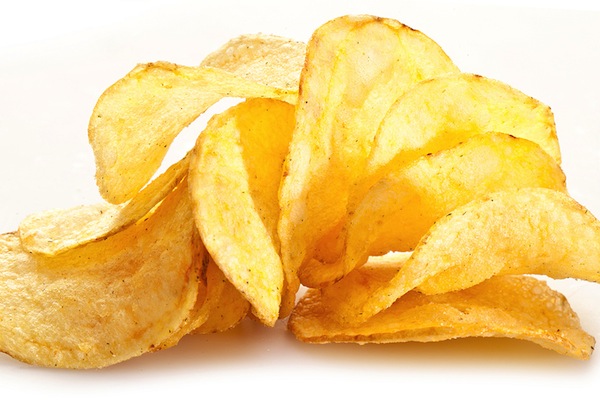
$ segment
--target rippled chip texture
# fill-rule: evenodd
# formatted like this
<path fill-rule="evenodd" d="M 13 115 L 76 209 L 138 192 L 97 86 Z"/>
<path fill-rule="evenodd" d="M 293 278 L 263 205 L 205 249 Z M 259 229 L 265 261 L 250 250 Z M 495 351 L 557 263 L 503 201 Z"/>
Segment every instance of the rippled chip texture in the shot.
<path fill-rule="evenodd" d="M 346 291 L 339 292 L 337 297 L 331 294 L 324 298 L 317 289 L 310 289 L 301 300 L 288 321 L 288 327 L 300 341 L 312 343 L 352 342 L 361 344 L 372 343 L 429 342 L 471 337 L 503 337 L 530 341 L 560 354 L 579 359 L 589 359 L 596 341 L 582 329 L 578 318 L 563 295 L 550 289 L 546 283 L 535 278 L 526 276 L 503 276 L 495 277 L 480 284 L 460 291 L 428 296 L 416 291 L 409 292 L 383 311 L 367 321 L 355 326 L 343 326 L 331 317 L 329 310 L 332 302 L 343 301 Z M 389 279 L 395 272 L 397 266 L 372 263 L 353 271 L 347 278 L 346 289 Z"/>
<path fill-rule="evenodd" d="M 182 185 L 169 195 L 151 215 L 126 229 L 102 241 L 82 246 L 53 257 L 33 255 L 23 250 L 16 234 L 8 233 L 0 236 L 0 350 L 28 363 L 44 366 L 66 368 L 96 368 L 108 366 L 159 348 L 183 325 L 198 300 L 199 282 L 199 266 L 195 259 L 194 228 L 191 203 L 186 185 Z"/>
<path fill-rule="evenodd" d="M 273 326 L 279 317 L 285 278 L 279 250 L 277 227 L 279 216 L 278 193 L 284 160 L 294 124 L 294 107 L 284 102 L 266 99 L 253 99 L 242 103 L 213 118 L 198 139 L 190 165 L 190 187 L 194 205 L 194 217 L 204 243 L 216 263 L 235 287 L 249 300 L 253 307 L 253 313 L 266 325 Z"/>

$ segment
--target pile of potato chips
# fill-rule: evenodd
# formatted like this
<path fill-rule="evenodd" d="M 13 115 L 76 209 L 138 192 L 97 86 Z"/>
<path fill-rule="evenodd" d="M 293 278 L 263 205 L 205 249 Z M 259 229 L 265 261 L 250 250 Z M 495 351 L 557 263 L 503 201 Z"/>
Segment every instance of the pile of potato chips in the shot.
<path fill-rule="evenodd" d="M 0 235 L 0 351 L 31 364 L 63 368 L 99 368 L 176 344 L 185 335 L 225 331 L 249 316 L 268 326 L 288 317 L 288 328 L 300 341 L 374 343 L 442 340 L 471 336 L 523 338 L 573 358 L 589 359 L 595 345 L 564 297 L 534 275 L 600 282 L 600 221 L 568 195 L 551 108 L 500 81 L 460 71 L 439 46 L 422 33 L 391 19 L 362 15 L 340 17 L 319 26 L 307 44 L 271 35 L 246 35 L 230 41 L 195 67 L 162 62 L 139 65 L 101 95 L 89 121 L 89 140 L 96 158 L 98 188 L 106 202 L 31 215 L 23 220 L 17 231 Z M 245 99 L 210 119 L 188 155 L 159 174 L 161 164 L 175 136 L 224 97 Z"/>

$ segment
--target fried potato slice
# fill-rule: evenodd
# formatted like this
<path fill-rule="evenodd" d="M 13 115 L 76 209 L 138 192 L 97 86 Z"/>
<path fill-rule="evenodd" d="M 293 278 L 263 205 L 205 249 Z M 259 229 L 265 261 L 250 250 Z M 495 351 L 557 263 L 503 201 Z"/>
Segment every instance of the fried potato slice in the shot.
<path fill-rule="evenodd" d="M 565 193 L 548 188 L 520 188 L 492 193 L 457 208 L 437 221 L 422 239 L 402 268 L 390 281 L 378 286 L 357 289 L 349 293 L 332 316 L 343 323 L 359 324 L 388 307 L 396 300 L 411 290 L 417 289 L 427 294 L 434 294 L 467 288 L 496 275 L 517 274 L 530 274 L 545 275 L 555 279 L 574 278 L 600 283 L 598 264 L 600 257 L 600 222 L 586 209 Z M 335 286 L 343 280 L 322 290 L 336 291 Z"/>
<path fill-rule="evenodd" d="M 440 220 L 435 232 L 431 232 L 423 242 L 434 240 L 433 235 L 440 235 L 452 225 L 445 235 L 445 242 L 454 248 L 451 242 L 460 243 L 462 247 L 455 249 L 450 257 L 445 256 L 439 273 L 419 284 L 418 290 L 427 293 L 439 293 L 464 288 L 498 274 L 532 274 L 545 275 L 555 279 L 574 278 L 600 283 L 600 222 L 588 210 L 564 193 L 552 190 L 531 188 L 497 193 L 466 205 Z M 430 246 L 428 259 L 439 259 L 442 242 Z"/>
<path fill-rule="evenodd" d="M 389 110 L 379 128 L 366 167 L 367 182 L 361 184 L 367 187 L 378 179 L 384 171 L 394 169 L 413 160 L 422 155 L 451 147 L 473 135 L 488 132 L 501 132 L 536 142 L 560 164 L 561 158 L 554 117 L 550 107 L 518 90 L 500 81 L 467 72 L 439 77 L 421 82 L 400 98 Z"/>
<path fill-rule="evenodd" d="M 128 202 L 116 205 L 105 202 L 89 205 L 78 206 L 67 209 L 49 210 L 27 216 L 20 223 L 18 231 L 23 249 L 33 253 L 51 256 L 94 241 L 102 240 L 126 228 L 143 217 L 172 191 L 187 174 L 189 162 L 189 153 L 181 160 L 171 166 L 162 174 L 145 187 Z"/>
<path fill-rule="evenodd" d="M 260 83 L 265 80 L 263 74 L 278 76 L 285 74 L 291 76 L 302 68 L 302 64 L 289 64 L 273 63 L 270 69 L 262 69 L 254 75 L 246 72 L 241 76 L 222 69 L 207 66 L 191 67 L 165 62 L 159 62 L 140 65 L 110 87 L 100 96 L 89 121 L 88 136 L 96 161 L 96 180 L 102 197 L 109 202 L 119 204 L 132 198 L 151 178 L 158 169 L 175 137 L 187 126 L 223 97 L 253 98 L 258 97 L 281 99 L 292 103 L 296 102 L 298 87 L 285 82 L 283 88 Z"/>
<path fill-rule="evenodd" d="M 103 241 L 90 243 L 53 257 L 33 255 L 23 250 L 15 233 L 0 235 L 0 350 L 21 361 L 42 366 L 66 368 L 101 368 L 152 351 L 170 338 L 183 324 L 198 300 L 198 264 L 194 259 L 194 226 L 191 205 L 187 185 L 183 184 L 174 191 L 146 218 Z"/>
<path fill-rule="evenodd" d="M 271 87 L 284 88 L 292 92 L 297 92 L 300 73 L 304 62 L 307 44 L 280 36 L 260 33 L 243 35 L 231 40 L 214 52 L 210 54 L 202 61 L 201 66 L 218 68 Z"/>
<path fill-rule="evenodd" d="M 177 345 L 183 337 L 193 332 L 208 321 L 215 301 L 211 291 L 213 285 L 208 278 L 211 258 L 209 254 L 202 242 L 198 231 L 194 228 L 192 245 L 193 249 L 193 270 L 196 271 L 196 281 L 198 288 L 196 300 L 186 316 L 178 328 L 173 330 L 169 337 L 158 345 L 153 347 L 152 351 L 159 351 Z"/>
<path fill-rule="evenodd" d="M 282 167 L 294 124 L 294 107 L 284 102 L 267 99 L 253 99 L 239 104 L 212 118 L 197 142 L 190 165 L 189 179 L 194 208 L 194 217 L 204 243 L 212 257 L 228 279 L 252 304 L 254 314 L 266 325 L 271 326 L 278 320 L 283 287 L 284 273 L 279 252 L 277 225 L 279 217 L 278 192 L 282 174 Z"/>
<path fill-rule="evenodd" d="M 286 164 L 286 170 L 280 195 L 281 215 L 279 230 L 285 269 L 296 273 L 305 260 L 310 259 L 319 239 L 335 228 L 346 214 L 347 201 L 353 185 L 362 174 L 377 129 L 386 112 L 398 97 L 419 81 L 443 74 L 458 72 L 457 68 L 437 44 L 425 35 L 394 20 L 367 16 L 344 16 L 328 22 L 315 31 L 307 46 L 306 62 L 300 80 L 300 92 L 296 116 L 296 125 Z"/>
<path fill-rule="evenodd" d="M 422 237 L 437 220 L 458 207 L 491 192 L 522 187 L 542 187 L 566 192 L 566 178 L 559 165 L 537 143 L 500 133 L 487 133 L 474 136 L 459 145 L 436 153 L 423 156 L 402 168 L 391 171 L 373 186 L 347 221 L 347 225 L 342 231 L 346 236 L 344 252 L 338 264 L 313 264 L 314 271 L 301 282 L 310 287 L 324 286 L 338 280 L 357 266 L 364 264 L 369 256 L 385 254 L 390 251 L 412 251 Z M 320 279 L 310 281 L 306 278 Z"/>
<path fill-rule="evenodd" d="M 207 277 L 208 295 L 208 317 L 206 321 L 193 331 L 196 334 L 207 334 L 221 332 L 231 329 L 240 323 L 250 311 L 250 304 L 242 294 L 228 281 L 226 277 L 216 264 L 211 257 L 206 273 Z"/>
<path fill-rule="evenodd" d="M 309 289 L 288 320 L 289 330 L 301 341 L 311 343 L 351 342 L 360 344 L 371 343 L 431 342 L 470 337 L 499 337 L 526 340 L 563 355 L 584 360 L 591 356 L 595 343 L 594 338 L 584 331 L 577 315 L 572 309 L 563 295 L 549 288 L 545 282 L 529 276 L 497 276 L 470 288 L 455 292 L 428 296 L 416 291 L 411 291 L 380 313 L 358 326 L 343 326 L 331 317 L 329 311 L 332 302 L 342 301 L 348 291 L 338 292 L 337 296 L 321 296 L 318 289 Z M 345 289 L 374 282 L 382 282 L 394 275 L 399 266 L 389 265 L 384 266 L 367 264 L 348 275 Z"/>

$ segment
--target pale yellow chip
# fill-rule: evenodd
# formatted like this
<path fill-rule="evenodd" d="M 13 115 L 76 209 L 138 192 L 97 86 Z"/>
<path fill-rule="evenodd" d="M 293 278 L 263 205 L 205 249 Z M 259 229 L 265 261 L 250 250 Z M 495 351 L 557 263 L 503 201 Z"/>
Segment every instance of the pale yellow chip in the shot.
<path fill-rule="evenodd" d="M 207 296 L 208 310 L 208 316 L 205 322 L 195 329 L 193 333 L 198 334 L 206 334 L 222 332 L 233 328 L 239 324 L 246 316 L 250 310 L 250 303 L 246 299 L 228 280 L 213 260 L 211 259 L 208 264 L 206 274 L 208 291 Z"/>
<path fill-rule="evenodd" d="M 400 98 L 389 110 L 378 130 L 366 169 L 367 182 L 362 184 L 369 186 L 369 182 L 376 181 L 382 171 L 393 169 L 422 155 L 451 147 L 473 135 L 488 132 L 500 132 L 527 139 L 537 143 L 560 164 L 561 158 L 554 117 L 550 107 L 518 90 L 500 81 L 478 75 L 462 73 L 437 78 L 421 82 Z"/>
<path fill-rule="evenodd" d="M 425 35 L 394 20 L 367 16 L 344 16 L 328 22 L 316 30 L 308 43 L 306 61 L 300 81 L 300 92 L 296 116 L 296 125 L 287 160 L 286 171 L 280 196 L 282 210 L 279 231 L 285 268 L 295 274 L 304 262 L 312 256 L 319 239 L 337 227 L 346 214 L 347 203 L 354 183 L 360 178 L 369 155 L 377 128 L 391 105 L 417 82 L 443 74 L 459 72 L 457 68 L 437 44 Z"/>
<path fill-rule="evenodd" d="M 186 316 L 178 328 L 173 330 L 167 339 L 152 349 L 156 351 L 165 349 L 177 345 L 183 337 L 193 332 L 208 321 L 210 316 L 214 301 L 211 292 L 213 285 L 208 279 L 211 260 L 210 256 L 202 242 L 198 231 L 194 229 L 192 242 L 194 270 L 197 271 L 196 276 L 198 290 L 196 300 Z"/>
<path fill-rule="evenodd" d="M 53 257 L 37 256 L 23 250 L 17 235 L 9 233 L 0 236 L 0 351 L 25 362 L 42 366 L 66 368 L 100 368 L 138 356 L 161 346 L 185 321 L 198 299 L 198 265 L 194 259 L 194 228 L 191 204 L 186 184 L 178 188 L 148 217 L 103 241 L 88 244 Z"/>
<path fill-rule="evenodd" d="M 200 136 L 194 150 L 189 172 L 190 188 L 194 204 L 194 217 L 204 243 L 212 257 L 228 279 L 250 302 L 257 317 L 266 325 L 273 326 L 279 316 L 284 282 L 284 273 L 279 252 L 277 225 L 279 217 L 278 193 L 283 163 L 294 124 L 294 107 L 284 102 L 266 99 L 253 99 L 239 104 L 212 118 L 207 127 Z"/>
<path fill-rule="evenodd" d="M 545 275 L 556 279 L 573 278 L 600 283 L 600 221 L 588 210 L 564 193 L 548 189 L 534 188 L 495 193 L 461 207 L 439 221 L 435 229 L 425 238 L 428 262 L 438 262 L 438 273 L 419 284 L 418 290 L 428 293 L 439 293 L 464 288 L 498 274 L 532 274 Z M 453 248 L 452 255 L 441 256 L 442 249 Z M 445 239 L 434 244 L 435 236 L 444 235 Z"/>
<path fill-rule="evenodd" d="M 437 220 L 458 207 L 491 192 L 520 187 L 545 187 L 566 192 L 565 176 L 559 165 L 537 143 L 500 133 L 487 133 L 474 136 L 454 147 L 421 157 L 404 167 L 389 172 L 372 187 L 352 215 L 348 218 L 346 227 L 341 232 L 345 237 L 344 251 L 339 263 L 329 264 L 312 264 L 301 278 L 302 283 L 310 287 L 322 286 L 338 280 L 355 267 L 363 264 L 369 256 L 385 254 L 390 251 L 412 251 L 422 237 Z"/>
<path fill-rule="evenodd" d="M 402 268 L 390 281 L 382 285 L 348 292 L 344 302 L 333 314 L 334 318 L 344 323 L 359 323 L 387 308 L 397 299 L 415 288 L 429 294 L 440 293 L 467 288 L 498 274 L 539 274 L 558 279 L 569 278 L 581 279 L 600 283 L 600 272 L 597 267 L 600 256 L 600 222 L 589 211 L 563 192 L 545 188 L 522 188 L 493 193 L 459 207 L 437 221 L 423 238 Z M 335 286 L 342 283 L 344 278 L 337 284 L 324 288 L 324 292 L 336 290 Z"/>
<path fill-rule="evenodd" d="M 437 77 L 419 82 L 393 104 L 380 124 L 367 160 L 363 177 L 352 189 L 347 215 L 352 215 L 370 188 L 388 173 L 402 168 L 419 157 L 452 147 L 474 135 L 490 132 L 499 132 L 530 140 L 538 144 L 559 164 L 561 159 L 553 112 L 547 105 L 500 81 L 469 73 L 456 73 Z M 338 231 L 344 226 L 340 223 L 339 228 L 320 240 L 316 257 L 320 263 L 338 263 L 343 250 L 344 235 Z M 330 249 L 329 254 L 322 249 Z"/>
<path fill-rule="evenodd" d="M 231 40 L 216 51 L 210 54 L 202 61 L 201 65 L 223 69 L 238 76 L 246 78 L 271 87 L 284 88 L 293 92 L 297 91 L 300 73 L 305 60 L 306 47 L 305 43 L 279 36 L 261 33 L 255 34 L 242 35 Z"/>
<path fill-rule="evenodd" d="M 106 90 L 98 100 L 89 122 L 89 139 L 96 161 L 96 180 L 102 197 L 112 203 L 121 203 L 130 199 L 149 181 L 160 165 L 174 139 L 182 130 L 218 101 L 225 97 L 253 98 L 258 97 L 281 99 L 293 103 L 297 100 L 297 86 L 275 87 L 260 83 L 262 74 L 268 74 L 268 70 L 261 72 L 258 77 L 250 75 L 240 76 L 222 69 L 207 66 L 197 67 L 182 66 L 166 62 L 158 62 L 138 66 Z M 300 70 L 302 66 L 282 63 L 271 65 L 277 71 Z"/>
<path fill-rule="evenodd" d="M 330 317 L 329 308 L 345 296 L 345 291 L 336 297 L 323 297 L 317 289 L 310 289 L 301 300 L 288 321 L 289 330 L 301 341 L 312 343 L 346 342 L 363 344 L 369 343 L 431 342 L 470 337 L 499 337 L 526 340 L 563 355 L 585 360 L 591 356 L 595 343 L 594 338 L 584 331 L 577 315 L 572 309 L 563 295 L 550 289 L 545 282 L 526 276 L 504 276 L 493 278 L 469 289 L 445 294 L 427 296 L 412 290 L 376 316 L 357 326 L 343 326 Z M 353 282 L 345 287 L 349 289 L 367 282 L 384 281 L 394 274 L 396 267 L 368 265 L 352 272 L 347 278 Z"/>
<path fill-rule="evenodd" d="M 49 210 L 27 216 L 20 223 L 18 231 L 24 250 L 34 253 L 48 255 L 55 255 L 76 247 L 95 241 L 102 240 L 126 228 L 140 219 L 165 198 L 187 174 L 190 156 L 186 155 L 183 159 L 174 164 L 127 202 L 116 205 L 105 202 L 91 205 L 82 205 L 67 209 Z"/>

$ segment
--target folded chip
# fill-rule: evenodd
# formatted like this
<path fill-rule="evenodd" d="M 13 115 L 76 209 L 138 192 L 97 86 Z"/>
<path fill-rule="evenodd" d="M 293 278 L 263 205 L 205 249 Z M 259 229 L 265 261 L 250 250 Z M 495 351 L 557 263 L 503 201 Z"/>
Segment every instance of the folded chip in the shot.
<path fill-rule="evenodd" d="M 283 164 L 294 124 L 294 107 L 282 101 L 267 99 L 252 99 L 239 104 L 212 118 L 198 140 L 190 164 L 190 191 L 194 205 L 194 218 L 204 243 L 212 257 L 227 278 L 252 304 L 254 314 L 267 325 L 272 326 L 278 320 L 284 291 L 284 272 L 279 251 L 277 224 L 279 218 L 278 193 Z M 295 291 L 288 298 L 295 299 Z"/>

